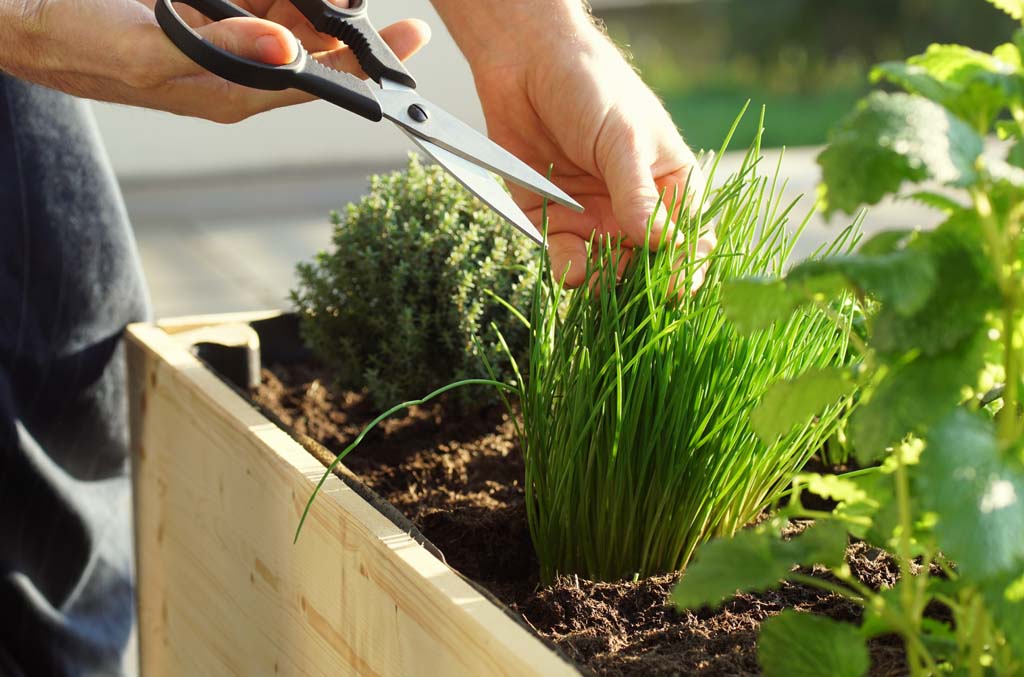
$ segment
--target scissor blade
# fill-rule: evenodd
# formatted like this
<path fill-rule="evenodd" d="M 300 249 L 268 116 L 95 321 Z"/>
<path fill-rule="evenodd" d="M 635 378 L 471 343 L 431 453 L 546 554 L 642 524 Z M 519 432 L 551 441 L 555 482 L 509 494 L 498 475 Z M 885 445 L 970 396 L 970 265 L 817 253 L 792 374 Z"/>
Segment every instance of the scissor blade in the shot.
<path fill-rule="evenodd" d="M 503 218 L 537 244 L 545 244 L 542 235 L 516 204 L 508 193 L 487 170 L 459 157 L 445 149 L 413 134 L 402 128 L 416 144 L 471 192 L 478 197 Z"/>
<path fill-rule="evenodd" d="M 444 110 L 422 98 L 415 90 L 382 78 L 381 89 L 377 94 L 385 116 L 417 140 L 425 140 L 464 160 L 485 168 L 505 179 L 565 207 L 582 213 L 583 207 L 566 193 L 503 148 Z M 412 117 L 410 111 L 417 106 L 426 116 Z"/>

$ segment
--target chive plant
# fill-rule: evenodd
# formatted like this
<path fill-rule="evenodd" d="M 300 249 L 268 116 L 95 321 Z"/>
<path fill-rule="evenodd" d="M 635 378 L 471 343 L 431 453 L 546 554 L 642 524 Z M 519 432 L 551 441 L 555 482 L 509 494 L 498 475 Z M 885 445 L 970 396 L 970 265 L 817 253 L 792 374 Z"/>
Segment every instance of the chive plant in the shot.
<path fill-rule="evenodd" d="M 572 572 L 600 581 L 682 569 L 700 542 L 734 532 L 756 519 L 786 488 L 792 477 L 835 431 L 845 408 L 838 402 L 770 441 L 758 438 L 751 426 L 751 414 L 773 382 L 847 362 L 848 338 L 836 325 L 850 318 L 852 303 L 836 309 L 810 309 L 749 336 L 739 333 L 721 311 L 721 282 L 751 276 L 781 276 L 796 237 L 785 230 L 795 205 L 781 202 L 783 183 L 758 173 L 756 141 L 740 171 L 704 197 L 699 217 L 674 207 L 680 244 L 662 246 L 656 253 L 635 254 L 620 280 L 615 276 L 623 249 L 607 241 L 593 243 L 588 286 L 567 293 L 546 268 L 536 284 L 530 316 L 531 344 L 528 372 L 520 374 L 521 442 L 526 467 L 525 490 L 529 525 L 544 581 Z M 713 255 L 701 257 L 691 243 L 716 220 L 719 243 Z M 829 254 L 844 249 L 852 239 L 853 227 L 818 254 Z M 688 293 L 693 281 L 706 265 L 706 280 L 697 292 Z"/>

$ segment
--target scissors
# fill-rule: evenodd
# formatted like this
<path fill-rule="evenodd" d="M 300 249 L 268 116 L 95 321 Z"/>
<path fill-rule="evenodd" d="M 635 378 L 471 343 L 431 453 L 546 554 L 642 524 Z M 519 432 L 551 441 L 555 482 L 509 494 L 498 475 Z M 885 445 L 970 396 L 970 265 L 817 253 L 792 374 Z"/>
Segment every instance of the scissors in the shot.
<path fill-rule="evenodd" d="M 317 31 L 334 37 L 349 46 L 373 85 L 350 74 L 336 71 L 318 62 L 299 44 L 297 57 L 289 64 L 275 66 L 243 58 L 207 42 L 177 14 L 170 0 L 157 0 L 154 13 L 163 31 L 182 52 L 203 68 L 225 79 L 244 86 L 268 90 L 299 89 L 377 123 L 388 118 L 423 151 L 509 223 L 538 244 L 544 245 L 543 237 L 491 173 L 580 213 L 583 207 L 551 182 L 494 142 L 415 92 L 416 82 L 369 21 L 367 13 L 368 0 L 358 0 L 356 5 L 345 10 L 322 0 L 292 0 Z M 180 0 L 213 20 L 255 16 L 227 0 Z"/>

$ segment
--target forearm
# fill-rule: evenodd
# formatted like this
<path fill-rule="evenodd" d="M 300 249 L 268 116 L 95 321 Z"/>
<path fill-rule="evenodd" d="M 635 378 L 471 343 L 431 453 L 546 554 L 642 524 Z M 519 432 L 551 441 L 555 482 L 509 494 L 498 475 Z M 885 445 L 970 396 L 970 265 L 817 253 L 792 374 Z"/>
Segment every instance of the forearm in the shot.
<path fill-rule="evenodd" d="M 585 0 L 431 0 L 460 49 L 474 66 L 484 60 L 497 60 L 508 57 L 510 51 L 518 51 L 525 41 L 535 44 L 538 39 L 545 38 L 567 47 L 579 48 L 588 44 L 602 44 L 606 42 L 602 32 L 594 23 Z"/>

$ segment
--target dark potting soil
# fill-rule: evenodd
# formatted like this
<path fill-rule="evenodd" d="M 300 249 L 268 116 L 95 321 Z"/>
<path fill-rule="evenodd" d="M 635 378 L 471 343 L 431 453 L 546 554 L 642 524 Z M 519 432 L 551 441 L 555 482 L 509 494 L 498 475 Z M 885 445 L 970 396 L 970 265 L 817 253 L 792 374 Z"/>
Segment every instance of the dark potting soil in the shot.
<path fill-rule="evenodd" d="M 440 549 L 451 566 L 492 592 L 540 634 L 582 666 L 606 675 L 688 674 L 745 675 L 758 673 L 756 642 L 760 622 L 786 608 L 816 612 L 843 621 L 859 621 L 860 608 L 840 597 L 801 585 L 783 584 L 780 589 L 756 595 L 741 594 L 718 610 L 677 611 L 669 599 L 677 574 L 613 583 L 598 583 L 567 576 L 548 586 L 540 586 L 526 522 L 522 484 L 523 466 L 511 419 L 500 406 L 472 416 L 446 416 L 443 404 L 416 407 L 381 424 L 343 463 L 365 483 L 402 512 Z M 272 366 L 264 371 L 261 386 L 252 393 L 253 400 L 302 436 L 309 436 L 336 454 L 376 415 L 361 394 L 333 389 L 328 375 L 311 366 Z M 875 589 L 893 584 L 899 574 L 895 562 L 883 552 L 858 542 L 848 547 L 847 560 L 859 579 Z M 903 647 L 898 637 L 884 637 L 871 643 L 872 675 L 906 675 Z"/>

